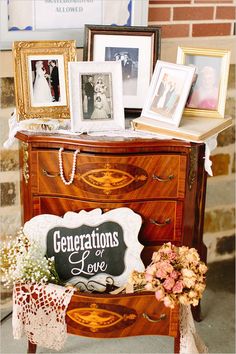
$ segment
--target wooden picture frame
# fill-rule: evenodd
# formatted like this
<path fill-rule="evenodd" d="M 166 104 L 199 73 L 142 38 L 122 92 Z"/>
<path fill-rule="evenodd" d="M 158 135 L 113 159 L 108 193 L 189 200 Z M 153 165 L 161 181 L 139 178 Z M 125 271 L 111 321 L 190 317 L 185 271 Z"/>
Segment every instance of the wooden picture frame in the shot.
<path fill-rule="evenodd" d="M 161 42 L 161 27 L 123 27 L 103 26 L 85 25 L 85 32 L 84 61 L 112 61 L 119 60 L 122 64 L 123 88 L 124 105 L 127 116 L 133 114 L 139 115 L 143 107 L 145 96 L 143 93 L 147 91 L 149 86 L 155 65 L 160 56 Z"/>
<path fill-rule="evenodd" d="M 76 48 L 75 41 L 23 41 L 19 42 L 14 42 L 13 47 L 15 84 L 16 106 L 17 116 L 18 120 L 37 118 L 59 118 L 66 119 L 70 118 L 68 81 L 68 62 L 76 60 Z"/>
<path fill-rule="evenodd" d="M 148 0 L 117 0 L 113 1 L 107 0 L 79 1 L 52 1 L 30 0 L 0 0 L 0 20 L 1 24 L 0 31 L 0 49 L 11 49 L 13 41 L 50 40 L 76 40 L 77 47 L 83 47 L 84 29 L 84 23 L 107 25 L 126 26 L 146 26 L 148 19 Z"/>
<path fill-rule="evenodd" d="M 195 70 L 196 69 L 190 66 L 180 65 L 158 60 L 154 72 L 142 112 L 141 117 L 145 117 L 150 118 L 156 121 L 162 121 L 174 125 L 178 127 L 181 119 L 184 108 L 191 86 Z"/>
<path fill-rule="evenodd" d="M 75 132 L 89 132 L 125 129 L 122 89 L 122 76 L 120 63 L 116 62 L 73 62 L 69 64 L 70 107 L 71 113 L 71 129 Z"/>
<path fill-rule="evenodd" d="M 227 90 L 228 79 L 230 59 L 230 50 L 184 47 L 178 47 L 177 56 L 177 63 L 182 64 L 196 66 L 196 73 L 192 88 L 184 111 L 184 115 L 192 117 L 224 118 L 225 106 Z"/>

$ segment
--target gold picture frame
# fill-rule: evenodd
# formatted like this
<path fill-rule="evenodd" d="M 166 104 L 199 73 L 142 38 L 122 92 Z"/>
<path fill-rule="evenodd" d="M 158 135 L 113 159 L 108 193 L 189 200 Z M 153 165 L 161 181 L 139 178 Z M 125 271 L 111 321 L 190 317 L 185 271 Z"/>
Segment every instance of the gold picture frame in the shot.
<path fill-rule="evenodd" d="M 70 119 L 69 95 L 68 74 L 68 62 L 76 60 L 76 42 L 73 40 L 67 40 L 65 41 L 17 41 L 13 43 L 14 69 L 15 87 L 16 105 L 17 119 L 22 120 L 36 118 L 41 118 Z"/>
<path fill-rule="evenodd" d="M 194 47 L 178 47 L 177 56 L 177 63 L 180 64 L 195 66 L 196 68 L 196 73 L 184 111 L 184 116 L 195 117 L 224 118 L 225 106 L 227 90 L 228 78 L 230 59 L 230 51 L 222 49 L 192 48 Z"/>

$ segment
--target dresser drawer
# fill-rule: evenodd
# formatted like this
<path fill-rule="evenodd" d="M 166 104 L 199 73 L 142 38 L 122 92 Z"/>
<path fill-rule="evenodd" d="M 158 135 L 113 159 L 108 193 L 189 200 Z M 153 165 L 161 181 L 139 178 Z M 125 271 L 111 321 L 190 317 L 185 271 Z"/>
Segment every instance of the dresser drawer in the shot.
<path fill-rule="evenodd" d="M 85 202 L 73 199 L 66 198 L 40 197 L 36 197 L 33 199 L 34 211 L 34 215 L 45 213 L 48 213 L 56 215 L 63 216 L 66 211 L 70 211 L 91 210 L 97 208 L 101 208 L 105 212 L 111 209 L 122 207 L 126 207 L 130 208 L 141 216 L 143 221 L 139 236 L 139 241 L 144 245 L 158 245 L 168 241 L 178 243 L 182 238 L 182 225 L 183 203 L 175 201 L 150 201 L 145 203 L 141 202 L 125 203 L 105 203 Z"/>
<path fill-rule="evenodd" d="M 73 296 L 67 310 L 66 320 L 67 324 L 67 331 L 70 333 L 91 337 L 109 338 L 114 337 L 123 337 L 133 335 L 155 334 L 176 336 L 178 329 L 178 308 L 172 310 L 165 307 L 163 303 L 158 302 L 155 298 L 154 293 L 150 294 L 112 295 L 84 295 L 79 293 Z"/>
<path fill-rule="evenodd" d="M 186 167 L 186 156 L 179 154 L 171 154 L 121 155 L 104 156 L 100 155 L 82 154 L 77 155 L 77 164 L 75 176 L 73 183 L 67 186 L 63 183 L 59 174 L 58 151 L 39 151 L 32 153 L 32 178 L 32 189 L 33 193 L 51 195 L 70 196 L 90 200 L 138 200 L 158 198 L 184 198 L 185 189 Z M 63 166 L 65 178 L 68 180 L 71 173 L 73 161 L 73 153 L 69 152 L 63 152 Z"/>

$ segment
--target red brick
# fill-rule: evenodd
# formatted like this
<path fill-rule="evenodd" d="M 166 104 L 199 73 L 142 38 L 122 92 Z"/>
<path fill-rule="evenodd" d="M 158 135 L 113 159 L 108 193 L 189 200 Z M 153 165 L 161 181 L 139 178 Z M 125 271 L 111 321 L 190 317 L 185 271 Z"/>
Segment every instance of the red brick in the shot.
<path fill-rule="evenodd" d="M 184 37 L 188 37 L 189 35 L 189 25 L 185 24 L 181 25 L 162 25 L 162 38 L 169 38 Z"/>
<path fill-rule="evenodd" d="M 193 24 L 192 32 L 192 36 L 194 37 L 198 37 L 217 36 L 222 36 L 231 35 L 231 24 L 229 23 L 221 23 L 217 24 L 215 23 L 213 24 Z"/>
<path fill-rule="evenodd" d="M 217 7 L 216 10 L 216 19 L 235 19 L 236 17 L 236 7 Z"/>
<path fill-rule="evenodd" d="M 149 0 L 149 5 L 156 4 L 154 5 L 163 4 L 190 4 L 191 2 L 191 0 Z"/>
<path fill-rule="evenodd" d="M 149 14 L 148 21 L 169 21 L 170 19 L 170 8 L 150 8 L 149 10 Z"/>
<path fill-rule="evenodd" d="M 214 3 L 218 4 L 227 3 L 233 3 L 234 0 L 196 0 L 193 2 L 198 3 L 205 3 L 203 4 L 212 3 L 210 4 Z"/>
<path fill-rule="evenodd" d="M 179 8 L 174 8 L 174 12 L 173 19 L 176 20 L 206 20 L 213 19 L 213 15 L 214 9 L 213 7 L 177 7 Z"/>

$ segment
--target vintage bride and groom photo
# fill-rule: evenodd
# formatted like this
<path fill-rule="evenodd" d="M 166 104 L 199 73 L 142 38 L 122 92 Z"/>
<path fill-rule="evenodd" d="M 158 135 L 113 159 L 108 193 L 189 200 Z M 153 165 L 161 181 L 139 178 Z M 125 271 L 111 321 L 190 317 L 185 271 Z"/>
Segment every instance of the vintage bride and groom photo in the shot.
<path fill-rule="evenodd" d="M 38 104 L 48 106 L 61 104 L 61 98 L 62 94 L 61 90 L 60 85 L 59 64 L 58 59 L 48 59 L 46 60 L 43 59 L 33 60 L 30 61 L 32 88 L 32 93 L 31 98 L 33 106 Z"/>

